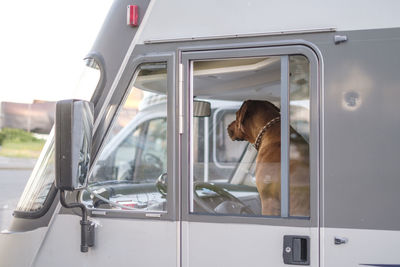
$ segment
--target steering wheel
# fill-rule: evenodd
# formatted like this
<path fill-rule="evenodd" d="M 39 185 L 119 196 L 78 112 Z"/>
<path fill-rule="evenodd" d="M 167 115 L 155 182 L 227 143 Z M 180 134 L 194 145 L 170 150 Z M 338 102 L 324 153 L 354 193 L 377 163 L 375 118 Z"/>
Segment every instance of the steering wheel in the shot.
<path fill-rule="evenodd" d="M 225 199 L 227 199 L 231 202 L 237 205 L 240 209 L 240 214 L 243 214 L 254 215 L 254 212 L 239 199 L 233 195 L 228 191 L 225 189 L 218 186 L 213 183 L 199 182 L 195 182 L 194 185 L 193 199 L 198 205 L 206 211 L 210 213 L 217 213 L 217 210 L 215 209 L 210 208 L 207 204 L 205 200 L 199 197 L 196 192 L 198 190 L 206 189 L 210 190 L 214 192 Z M 225 202 L 227 201 L 223 201 L 220 205 Z"/>
<path fill-rule="evenodd" d="M 164 197 L 168 196 L 167 195 L 167 189 L 168 185 L 167 180 L 167 173 L 163 173 L 157 178 L 156 183 L 156 187 L 160 194 Z"/>
<path fill-rule="evenodd" d="M 162 170 L 163 168 L 163 163 L 161 159 L 155 155 L 151 153 L 145 153 L 143 156 L 143 161 L 144 161 L 146 165 L 150 165 L 158 170 Z"/>

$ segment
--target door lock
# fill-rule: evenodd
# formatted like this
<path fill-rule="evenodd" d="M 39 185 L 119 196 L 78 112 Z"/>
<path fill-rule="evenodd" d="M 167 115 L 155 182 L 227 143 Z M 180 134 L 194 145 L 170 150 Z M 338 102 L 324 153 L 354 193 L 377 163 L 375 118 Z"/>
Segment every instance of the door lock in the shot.
<path fill-rule="evenodd" d="M 283 245 L 283 259 L 285 264 L 296 265 L 310 265 L 310 238 L 307 236 L 284 236 Z"/>

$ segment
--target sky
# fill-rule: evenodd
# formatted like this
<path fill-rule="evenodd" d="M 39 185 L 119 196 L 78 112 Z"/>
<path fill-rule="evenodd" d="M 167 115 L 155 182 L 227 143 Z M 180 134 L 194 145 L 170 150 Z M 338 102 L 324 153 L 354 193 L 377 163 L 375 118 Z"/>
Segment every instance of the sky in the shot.
<path fill-rule="evenodd" d="M 102 25 L 108 10 L 112 4 L 112 0 L 70 0 L 66 1 L 52 0 L 42 0 L 34 1 L 30 0 L 6 1 L 2 0 L 0 4 L 0 102 L 5 101 L 28 103 L 35 99 L 53 101 L 73 97 L 73 92 L 76 87 L 84 65 L 83 59 L 90 50 Z"/>

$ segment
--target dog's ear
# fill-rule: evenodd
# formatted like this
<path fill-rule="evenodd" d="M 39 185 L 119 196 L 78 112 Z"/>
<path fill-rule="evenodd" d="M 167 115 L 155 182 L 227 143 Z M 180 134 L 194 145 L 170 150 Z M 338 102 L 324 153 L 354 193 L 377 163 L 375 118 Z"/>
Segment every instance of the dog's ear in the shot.
<path fill-rule="evenodd" d="M 248 111 L 248 107 L 250 103 L 249 99 L 248 101 L 247 99 L 242 105 L 240 109 L 239 110 L 237 117 L 238 129 L 243 132 L 245 132 L 245 130 L 243 124 L 246 117 L 246 115 Z"/>

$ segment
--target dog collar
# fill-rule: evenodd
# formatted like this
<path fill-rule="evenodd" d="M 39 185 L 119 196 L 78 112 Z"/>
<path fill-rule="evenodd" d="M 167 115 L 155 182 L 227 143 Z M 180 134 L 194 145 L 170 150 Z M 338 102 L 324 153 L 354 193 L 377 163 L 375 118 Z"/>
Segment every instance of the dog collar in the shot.
<path fill-rule="evenodd" d="M 257 152 L 261 144 L 261 140 L 267 129 L 271 127 L 275 123 L 280 121 L 280 117 L 275 117 L 275 118 L 271 120 L 262 128 L 258 134 L 254 144 L 255 150 L 256 148 Z"/>

